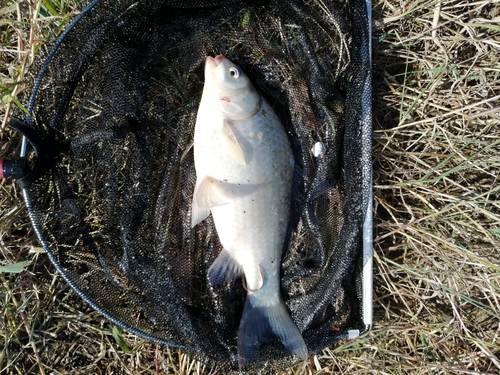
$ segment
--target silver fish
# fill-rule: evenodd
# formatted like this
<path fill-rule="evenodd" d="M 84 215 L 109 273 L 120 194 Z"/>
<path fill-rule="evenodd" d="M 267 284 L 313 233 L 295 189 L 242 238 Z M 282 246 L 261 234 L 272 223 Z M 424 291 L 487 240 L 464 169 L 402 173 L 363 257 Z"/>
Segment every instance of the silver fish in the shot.
<path fill-rule="evenodd" d="M 288 351 L 304 360 L 308 358 L 307 348 L 299 330 L 292 320 L 280 294 L 280 271 L 281 255 L 289 217 L 294 160 L 289 140 L 274 110 L 256 91 L 243 71 L 224 56 L 207 57 L 205 65 L 205 83 L 195 125 L 194 152 L 197 180 L 193 195 L 191 223 L 192 227 L 205 219 L 211 211 L 223 249 L 208 271 L 208 279 L 215 284 L 244 275 L 244 285 L 248 293 L 238 333 L 239 364 L 243 365 L 257 357 L 261 338 L 269 332 L 275 333 Z"/>

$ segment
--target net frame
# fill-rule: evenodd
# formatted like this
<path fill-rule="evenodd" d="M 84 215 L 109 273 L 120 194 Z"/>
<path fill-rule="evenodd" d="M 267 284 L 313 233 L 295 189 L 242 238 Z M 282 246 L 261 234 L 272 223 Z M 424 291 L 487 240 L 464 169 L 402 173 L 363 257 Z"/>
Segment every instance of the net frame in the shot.
<path fill-rule="evenodd" d="M 372 196 L 371 189 L 367 198 L 367 207 L 365 219 L 363 224 L 362 257 L 362 276 L 360 280 L 362 292 L 364 330 L 349 330 L 338 336 L 338 339 L 356 337 L 372 327 L 372 217 Z M 33 209 L 29 189 L 21 184 L 23 195 L 37 235 L 52 262 L 69 285 L 88 303 L 97 311 L 111 321 L 123 327 L 133 333 L 152 341 L 184 349 L 189 352 L 192 348 L 188 346 L 183 347 L 181 343 L 162 340 L 122 321 L 87 296 L 64 269 L 53 254 L 50 247 L 44 237 L 43 231 L 38 224 L 38 220 L 32 215 Z M 94 0 L 74 19 L 57 40 L 47 56 L 33 87 L 27 108 L 29 113 L 33 111 L 40 88 L 41 81 L 46 73 L 51 61 L 68 34 L 89 11 L 99 4 L 101 0 Z M 369 122 L 371 130 L 371 74 L 361 83 L 363 87 L 362 110 L 362 121 L 365 125 Z M 367 27 L 369 37 L 365 42 L 363 54 L 371 65 L 371 29 L 369 21 Z M 28 137 L 24 137 L 20 156 L 27 157 Z M 367 14 L 370 14 L 371 3 L 367 0 L 366 5 Z M 30 125 L 31 117 L 25 116 L 25 123 Z M 371 186 L 371 168 L 368 172 Z M 370 139 L 363 139 L 366 144 L 370 143 Z M 364 157 L 371 158 L 371 154 Z"/>

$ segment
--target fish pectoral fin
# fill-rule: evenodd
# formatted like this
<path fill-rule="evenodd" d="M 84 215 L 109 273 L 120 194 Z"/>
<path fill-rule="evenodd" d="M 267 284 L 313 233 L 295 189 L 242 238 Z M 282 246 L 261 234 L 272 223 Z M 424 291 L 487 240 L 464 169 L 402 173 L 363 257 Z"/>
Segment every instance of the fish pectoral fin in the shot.
<path fill-rule="evenodd" d="M 220 128 L 219 133 L 232 159 L 243 165 L 247 165 L 247 159 L 243 150 L 240 143 L 234 133 L 228 120 L 224 119 L 221 129 Z"/>
<path fill-rule="evenodd" d="M 223 249 L 219 255 L 215 260 L 210 267 L 208 271 L 208 277 L 211 284 L 216 285 L 221 283 L 225 281 L 231 281 L 243 275 L 243 269 L 240 264 L 235 261 L 231 256 L 230 252 L 225 249 Z"/>

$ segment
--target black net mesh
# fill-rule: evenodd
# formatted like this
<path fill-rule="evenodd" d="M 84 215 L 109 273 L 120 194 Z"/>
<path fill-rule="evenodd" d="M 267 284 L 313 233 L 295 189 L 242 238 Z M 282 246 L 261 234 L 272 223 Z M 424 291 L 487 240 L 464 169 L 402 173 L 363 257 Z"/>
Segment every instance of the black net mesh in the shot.
<path fill-rule="evenodd" d="M 222 249 L 211 217 L 190 229 L 190 210 L 195 174 L 192 151 L 181 157 L 192 141 L 195 121 L 204 81 L 204 58 L 222 53 L 244 70 L 263 97 L 274 107 L 290 139 L 297 165 L 293 185 L 292 220 L 283 255 L 281 285 L 283 298 L 311 353 L 317 352 L 354 328 L 364 332 L 360 288 L 362 233 L 370 186 L 370 123 L 363 120 L 363 93 L 370 78 L 366 2 L 357 0 L 267 1 L 192 0 L 162 1 L 103 0 L 95 3 L 65 36 L 58 48 L 38 59 L 42 72 L 36 85 L 31 120 L 16 126 L 26 134 L 38 155 L 32 172 L 21 181 L 37 233 L 56 266 L 68 281 L 87 301 L 112 320 L 149 339 L 181 348 L 193 356 L 237 367 L 237 334 L 246 295 L 240 279 L 212 287 L 207 280 L 207 270 Z M 277 339 L 271 336 L 263 342 L 259 357 L 251 366 L 262 371 L 288 365 L 294 360 Z"/>

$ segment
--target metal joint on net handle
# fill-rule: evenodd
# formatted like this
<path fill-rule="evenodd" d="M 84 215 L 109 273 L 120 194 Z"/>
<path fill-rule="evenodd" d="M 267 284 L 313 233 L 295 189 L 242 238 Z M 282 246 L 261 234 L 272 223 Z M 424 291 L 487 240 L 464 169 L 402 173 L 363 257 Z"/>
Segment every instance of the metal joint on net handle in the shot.
<path fill-rule="evenodd" d="M 3 159 L 0 165 L 2 170 L 0 177 L 17 178 L 17 183 L 23 188 L 27 187 L 35 181 L 54 165 L 56 160 L 60 153 L 65 148 L 63 144 L 58 144 L 50 137 L 44 136 L 24 121 L 16 117 L 12 117 L 9 122 L 8 127 L 21 133 L 30 143 L 35 153 L 36 157 L 32 170 L 29 170 L 26 157 Z"/>
<path fill-rule="evenodd" d="M 18 179 L 23 177 L 26 173 L 26 159 L 21 157 L 15 157 L 13 158 L 0 158 L 0 178 L 9 178 Z"/>

